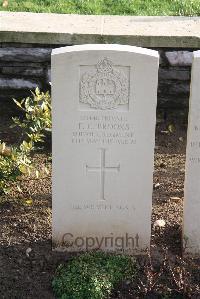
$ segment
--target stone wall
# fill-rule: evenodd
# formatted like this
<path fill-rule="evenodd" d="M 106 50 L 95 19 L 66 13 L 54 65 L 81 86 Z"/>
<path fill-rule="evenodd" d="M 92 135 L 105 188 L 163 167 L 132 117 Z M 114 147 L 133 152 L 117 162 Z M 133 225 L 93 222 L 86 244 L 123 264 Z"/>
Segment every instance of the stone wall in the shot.
<path fill-rule="evenodd" d="M 191 70 L 192 61 L 193 57 L 193 53 L 192 53 L 195 49 L 186 50 L 182 49 L 165 49 L 159 50 L 160 56 L 159 80 L 158 89 L 158 107 L 166 109 L 184 109 L 184 108 L 188 109 L 189 103 L 190 84 Z"/>
<path fill-rule="evenodd" d="M 11 112 L 14 107 L 12 98 L 20 99 L 30 94 L 30 90 L 34 90 L 38 86 L 43 90 L 50 89 L 50 64 L 51 50 L 54 48 L 59 47 L 59 45 L 51 45 L 6 43 L 2 43 L 0 46 L 0 93 L 1 111 L 10 110 Z M 181 109 L 188 108 L 188 104 L 190 80 L 190 75 L 192 59 L 192 49 L 188 50 L 180 49 L 163 48 L 158 50 L 160 54 L 159 84 L 158 89 L 158 107 L 165 109 Z"/>
<path fill-rule="evenodd" d="M 165 110 L 172 109 L 176 109 L 183 110 L 188 108 L 188 104 L 190 80 L 190 75 L 192 59 L 192 51 L 200 49 L 200 17 L 191 17 L 121 16 L 95 16 L 40 13 L 4 12 L 0 12 L 0 98 L 1 107 L 0 113 L 6 108 L 11 107 L 12 97 L 21 98 L 29 94 L 29 90 L 38 86 L 43 90 L 49 89 L 50 73 L 50 55 L 52 48 L 69 45 L 82 44 L 111 43 L 124 44 L 154 49 L 160 52 L 160 62 L 158 96 L 158 107 Z"/>
<path fill-rule="evenodd" d="M 49 80 L 50 82 L 50 62 L 52 46 L 44 46 L 28 44 L 12 44 L 6 43 L 0 45 L 0 94 L 1 112 L 4 111 L 8 112 L 13 110 L 11 109 L 15 107 L 13 103 L 12 98 L 20 99 L 29 95 L 30 95 L 30 90 L 34 90 L 37 86 L 44 90 L 50 89 Z"/>

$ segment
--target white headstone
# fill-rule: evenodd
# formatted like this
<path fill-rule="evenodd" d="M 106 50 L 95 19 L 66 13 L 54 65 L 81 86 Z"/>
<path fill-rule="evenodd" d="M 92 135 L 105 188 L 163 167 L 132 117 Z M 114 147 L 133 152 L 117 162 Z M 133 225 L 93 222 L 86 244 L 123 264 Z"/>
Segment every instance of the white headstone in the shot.
<path fill-rule="evenodd" d="M 191 253 L 200 253 L 200 51 L 194 52 L 192 71 L 191 86 L 190 103 L 189 114 L 188 129 L 187 138 L 186 161 L 185 189 L 184 204 L 184 237 L 186 252 Z"/>
<path fill-rule="evenodd" d="M 136 252 L 150 246 L 151 226 L 152 184 L 156 113 L 157 91 L 158 55 L 156 51 L 129 46 L 115 45 L 82 45 L 61 48 L 53 50 L 52 57 L 52 85 L 53 107 L 53 242 L 56 249 L 66 249 L 70 251 L 78 251 L 98 248 L 104 250 Z"/>

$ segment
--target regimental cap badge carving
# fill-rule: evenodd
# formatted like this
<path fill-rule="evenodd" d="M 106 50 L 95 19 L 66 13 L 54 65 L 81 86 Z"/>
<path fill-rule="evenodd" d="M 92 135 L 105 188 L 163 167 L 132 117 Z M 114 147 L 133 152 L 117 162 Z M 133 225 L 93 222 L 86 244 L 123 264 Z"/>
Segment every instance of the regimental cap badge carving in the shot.
<path fill-rule="evenodd" d="M 104 59 L 99 61 L 96 66 L 98 72 L 105 73 L 111 73 L 113 70 L 113 64 L 108 58 L 104 58 Z"/>
<path fill-rule="evenodd" d="M 80 102 L 87 104 L 89 104 L 92 108 L 105 110 L 106 109 L 115 109 L 119 105 L 123 105 L 128 104 L 129 98 L 129 81 L 126 75 L 122 71 L 117 69 L 113 67 L 113 63 L 107 58 L 104 58 L 98 62 L 96 66 L 95 65 L 96 70 L 92 71 L 85 72 L 81 77 L 80 84 Z"/>

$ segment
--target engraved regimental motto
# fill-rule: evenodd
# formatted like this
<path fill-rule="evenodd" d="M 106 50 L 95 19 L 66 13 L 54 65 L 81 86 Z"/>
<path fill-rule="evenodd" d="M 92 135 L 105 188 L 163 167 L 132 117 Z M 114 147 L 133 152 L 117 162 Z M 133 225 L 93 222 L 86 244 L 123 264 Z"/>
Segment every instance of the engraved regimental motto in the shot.
<path fill-rule="evenodd" d="M 123 105 L 128 104 L 129 98 L 129 80 L 124 72 L 114 67 L 112 62 L 108 58 L 104 58 L 98 62 L 94 69 L 83 73 L 81 77 L 80 84 L 80 102 L 82 103 L 89 104 L 91 108 L 100 109 L 115 109 L 119 105 Z"/>

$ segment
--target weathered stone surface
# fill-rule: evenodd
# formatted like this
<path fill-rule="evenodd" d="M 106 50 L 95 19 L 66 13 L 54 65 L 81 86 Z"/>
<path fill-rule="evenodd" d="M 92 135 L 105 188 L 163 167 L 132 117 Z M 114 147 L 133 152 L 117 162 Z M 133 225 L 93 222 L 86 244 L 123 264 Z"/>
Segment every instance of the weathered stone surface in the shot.
<path fill-rule="evenodd" d="M 192 68 L 192 80 L 191 85 L 190 104 L 189 117 L 187 139 L 186 160 L 186 164 L 184 196 L 184 227 L 183 231 L 185 238 L 185 253 L 189 253 L 200 255 L 200 190 L 200 86 L 199 82 L 200 74 L 200 51 L 196 51 L 194 54 L 194 58 Z"/>
<path fill-rule="evenodd" d="M 51 68 L 47 68 L 46 73 L 46 82 L 48 85 L 51 81 Z"/>
<path fill-rule="evenodd" d="M 37 68 L 21 67 L 3 67 L 2 70 L 2 74 L 8 75 L 12 75 L 27 76 L 40 77 L 44 75 L 44 73 L 43 68 Z"/>
<path fill-rule="evenodd" d="M 0 78 L 0 90 L 9 89 L 30 89 L 28 90 L 34 89 L 38 86 L 40 86 L 39 82 L 29 81 L 31 80 L 17 79 L 8 79 Z"/>
<path fill-rule="evenodd" d="M 42 55 L 48 55 L 47 53 L 56 46 L 51 44 L 42 46 L 33 44 L 7 43 L 0 43 L 0 51 L 5 59 L 0 58 L 0 79 L 22 79 L 27 80 L 28 77 L 31 82 L 37 81 L 37 77 L 41 87 L 44 90 L 49 87 L 49 82 L 51 82 L 50 57 L 45 59 L 40 57 L 38 50 L 42 49 Z M 160 57 L 159 82 L 159 92 L 158 105 L 167 108 L 175 107 L 180 108 L 188 104 L 190 73 L 190 66 L 186 66 L 188 62 L 187 55 L 182 55 L 182 60 L 178 60 L 180 65 L 174 66 L 169 65 L 169 62 L 166 53 L 177 53 L 177 51 L 170 50 L 170 51 L 163 48 L 158 48 L 155 50 L 159 50 Z M 192 53 L 188 51 L 178 51 L 179 55 L 186 52 Z M 22 57 L 24 53 L 24 48 L 26 52 L 26 56 Z M 7 49 L 10 49 L 8 53 L 6 53 Z M 37 60 L 45 60 L 43 61 L 35 61 Z"/>
<path fill-rule="evenodd" d="M 167 58 L 170 65 L 173 66 L 191 66 L 193 57 L 193 53 L 188 51 L 174 51 L 170 52 L 166 52 L 165 54 Z"/>
<path fill-rule="evenodd" d="M 186 95 L 186 93 L 189 97 L 190 88 L 190 86 L 189 81 L 186 85 L 186 83 L 180 83 L 176 82 L 175 84 L 170 84 L 169 93 L 167 94 L 172 95 Z"/>
<path fill-rule="evenodd" d="M 17 93 L 16 90 L 11 90 L 13 91 L 8 93 L 6 92 L 1 93 L 0 98 L 1 104 L 4 103 L 4 105 L 12 105 L 14 109 L 15 108 L 17 108 L 13 106 L 17 105 L 13 103 L 13 99 L 17 99 L 20 100 L 28 96 L 30 96 L 30 93 L 28 93 L 24 92 L 24 89 L 23 92 L 24 93 Z M 1 114 L 1 109 L 0 112 Z"/>
<path fill-rule="evenodd" d="M 161 51 L 159 48 L 155 50 L 158 50 L 159 54 L 159 66 L 162 67 L 168 66 L 168 62 L 166 57 L 165 54 L 166 51 L 162 50 Z"/>
<path fill-rule="evenodd" d="M 155 132 L 158 66 L 158 53 L 152 50 L 120 45 L 82 45 L 53 50 L 52 59 L 53 129 L 53 158 L 54 162 L 53 173 L 53 241 L 55 248 L 60 250 L 77 251 L 95 249 L 121 251 L 129 253 L 140 252 L 150 246 L 151 220 L 153 159 Z M 125 236 L 130 236 L 126 243 L 117 244 L 116 240 Z M 89 238 L 96 241 L 90 246 L 84 242 Z M 104 242 L 106 236 L 112 236 L 113 242 Z M 83 238 L 83 242 L 80 246 L 77 241 Z M 100 246 L 97 241 L 103 240 Z"/>
<path fill-rule="evenodd" d="M 17 48 L 32 48 L 36 47 L 35 44 L 31 43 L 26 43 L 14 42 L 11 42 L 7 43 L 1 43 L 0 46 L 2 48 L 12 47 Z M 46 45 L 42 45 L 42 48 L 44 48 L 45 46 Z M 48 46 L 47 46 L 48 49 L 50 47 Z M 40 45 L 36 46 L 39 47 L 39 46 Z"/>
<path fill-rule="evenodd" d="M 151 17 L 135 16 L 96 16 L 56 14 L 44 13 L 37 14 L 35 13 L 26 13 L 0 12 L 1 25 L 0 30 L 0 40 L 3 42 L 20 43 L 55 44 L 72 44 L 95 43 L 111 43 L 126 44 L 145 47 L 163 47 L 186 48 L 200 48 L 200 33 L 199 29 L 200 23 L 200 18 L 196 17 L 191 18 L 185 17 L 163 17 L 155 16 Z"/>
<path fill-rule="evenodd" d="M 159 71 L 159 79 L 162 80 L 178 80 L 185 81 L 190 80 L 190 70 L 188 69 L 173 68 L 167 69 L 160 68 Z"/>
<path fill-rule="evenodd" d="M 10 48 L 0 48 L 0 61 L 3 62 L 7 61 L 10 62 L 10 61 L 17 62 L 50 62 L 50 57 L 52 49 L 40 48 L 12 48 L 8 47 Z"/>
<path fill-rule="evenodd" d="M 159 93 L 158 98 L 158 108 L 161 109 L 178 109 L 182 110 L 183 109 L 188 108 L 188 96 L 180 95 L 174 96 L 164 95 L 160 95 Z"/>
<path fill-rule="evenodd" d="M 190 86 L 189 82 L 185 81 L 187 82 L 169 81 L 160 81 L 159 84 L 158 88 L 158 92 L 161 94 L 165 94 L 165 96 L 169 96 L 174 95 L 178 96 L 181 95 L 189 95 L 190 90 Z"/>
<path fill-rule="evenodd" d="M 3 67 L 16 67 L 33 68 L 41 68 L 41 67 L 43 68 L 46 63 L 47 62 L 22 62 L 8 61 L 4 61 L 4 62 L 0 60 L 0 68 Z"/>

